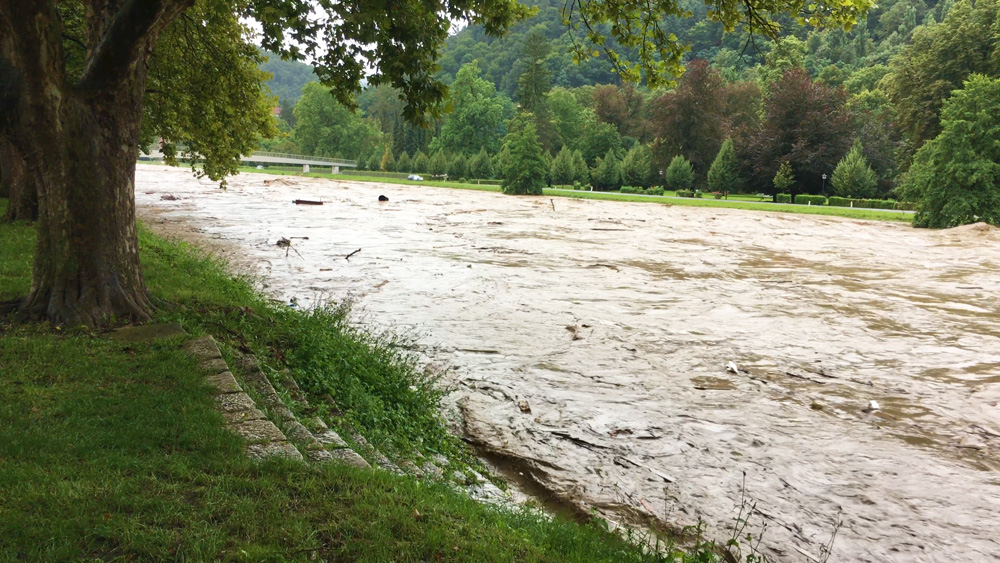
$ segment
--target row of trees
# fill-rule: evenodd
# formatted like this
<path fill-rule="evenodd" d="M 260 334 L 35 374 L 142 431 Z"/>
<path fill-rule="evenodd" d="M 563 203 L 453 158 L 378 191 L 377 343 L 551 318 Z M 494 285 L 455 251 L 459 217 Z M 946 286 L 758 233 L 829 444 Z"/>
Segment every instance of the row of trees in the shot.
<path fill-rule="evenodd" d="M 543 28 L 525 30 L 516 67 L 520 69 L 512 100 L 490 86 L 474 60 L 456 72 L 456 83 L 480 84 L 478 98 L 455 97 L 455 114 L 436 125 L 419 150 L 445 150 L 447 154 L 485 149 L 492 159 L 494 174 L 500 174 L 499 151 L 513 115 L 519 111 L 532 120 L 544 161 L 549 162 L 547 181 L 558 183 L 588 179 L 597 189 L 612 189 L 620 185 L 668 185 L 665 174 L 675 156 L 683 156 L 692 166 L 695 186 L 714 190 L 776 193 L 775 177 L 783 166 L 788 185 L 780 191 L 830 194 L 862 198 L 917 197 L 916 192 L 901 185 L 919 148 L 942 132 L 940 114 L 945 102 L 974 72 L 996 77 L 998 0 L 959 1 L 919 11 L 924 25 L 898 20 L 904 2 L 894 3 L 891 11 L 879 13 L 879 32 L 859 31 L 853 43 L 836 30 L 801 38 L 789 34 L 767 45 L 768 60 L 734 73 L 732 65 L 692 60 L 676 88 L 657 96 L 642 88 L 612 86 L 550 87 L 556 73 L 544 63 L 553 56 Z M 463 108 L 472 101 L 492 100 L 499 109 L 483 137 L 462 145 L 452 133 L 469 123 Z M 822 55 L 851 61 L 852 65 L 822 66 Z M 587 166 L 570 166 L 569 156 L 578 152 Z M 889 24 L 901 26 L 897 34 L 883 31 Z M 969 217 L 986 217 L 989 213 L 972 213 Z M 384 146 L 396 146 L 389 138 Z"/>

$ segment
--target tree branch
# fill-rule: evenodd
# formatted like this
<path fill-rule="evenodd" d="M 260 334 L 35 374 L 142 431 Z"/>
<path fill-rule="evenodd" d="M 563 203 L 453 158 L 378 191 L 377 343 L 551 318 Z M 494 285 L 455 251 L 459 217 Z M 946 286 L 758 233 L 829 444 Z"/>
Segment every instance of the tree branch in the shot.
<path fill-rule="evenodd" d="M 86 90 L 99 89 L 119 82 L 131 73 L 134 66 L 146 55 L 147 47 L 154 43 L 160 32 L 184 10 L 193 4 L 195 0 L 125 0 L 105 29 L 85 67 L 78 84 L 80 88 Z"/>

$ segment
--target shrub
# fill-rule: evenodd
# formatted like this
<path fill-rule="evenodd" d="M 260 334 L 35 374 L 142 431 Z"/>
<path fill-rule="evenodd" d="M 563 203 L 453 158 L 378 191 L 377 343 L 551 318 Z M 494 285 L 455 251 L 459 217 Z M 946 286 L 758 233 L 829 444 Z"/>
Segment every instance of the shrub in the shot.
<path fill-rule="evenodd" d="M 822 196 L 802 194 L 797 194 L 794 199 L 794 203 L 802 205 L 826 205 L 826 197 Z"/>
<path fill-rule="evenodd" d="M 627 194 L 637 194 L 644 193 L 644 190 L 642 188 L 631 186 L 622 186 L 620 189 L 620 193 Z"/>
<path fill-rule="evenodd" d="M 698 198 L 702 197 L 701 191 L 683 190 L 676 190 L 676 197 Z"/>
<path fill-rule="evenodd" d="M 911 202 L 903 202 L 892 200 L 866 199 L 861 199 L 837 197 L 834 196 L 829 198 L 828 206 L 880 209 L 912 210 L 916 208 L 916 204 Z"/>
<path fill-rule="evenodd" d="M 781 193 L 777 194 L 776 199 L 777 203 L 792 203 L 791 195 L 789 194 L 788 194 Z"/>
<path fill-rule="evenodd" d="M 644 190 L 645 195 L 660 196 L 664 196 L 664 188 L 660 187 L 651 187 Z"/>

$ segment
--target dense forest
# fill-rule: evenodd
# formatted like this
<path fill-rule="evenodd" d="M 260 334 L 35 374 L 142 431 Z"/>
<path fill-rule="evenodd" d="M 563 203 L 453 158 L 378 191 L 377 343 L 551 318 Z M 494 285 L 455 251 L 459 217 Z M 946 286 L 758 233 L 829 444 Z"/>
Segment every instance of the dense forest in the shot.
<path fill-rule="evenodd" d="M 488 37 L 480 27 L 467 27 L 449 38 L 439 61 L 439 77 L 450 85 L 449 113 L 424 129 L 402 119 L 404 103 L 390 87 L 367 88 L 357 96 L 358 112 L 339 104 L 317 83 L 308 84 L 309 66 L 270 59 L 263 68 L 274 75 L 269 88 L 280 97 L 282 137 L 262 140 L 262 146 L 273 150 L 358 159 L 363 169 L 503 180 L 505 191 L 536 194 L 544 184 L 590 186 L 594 189 L 655 192 L 663 190 L 766 193 L 780 199 L 803 194 L 870 200 L 903 200 L 917 203 L 917 225 L 940 227 L 979 220 L 1000 223 L 1000 174 L 997 154 L 998 86 L 1000 0 L 887 0 L 851 29 L 816 30 L 786 21 L 776 41 L 739 29 L 729 34 L 707 17 L 704 3 L 688 0 L 682 3 L 692 16 L 667 22 L 667 27 L 689 45 L 685 72 L 668 91 L 622 82 L 604 53 L 574 63 L 573 46 L 584 40 L 579 31 L 564 25 L 560 2 L 540 0 L 536 14 L 500 38 Z M 611 42 L 606 47 L 628 58 L 631 54 Z"/>

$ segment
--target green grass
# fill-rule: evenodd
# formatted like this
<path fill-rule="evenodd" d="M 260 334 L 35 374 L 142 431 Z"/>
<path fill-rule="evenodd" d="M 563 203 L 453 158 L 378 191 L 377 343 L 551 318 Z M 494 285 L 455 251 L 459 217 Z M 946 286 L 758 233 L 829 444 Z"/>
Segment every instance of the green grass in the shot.
<path fill-rule="evenodd" d="M 616 201 L 650 203 L 698 207 L 724 208 L 843 217 L 866 220 L 896 221 L 907 222 L 912 221 L 912 214 L 873 209 L 799 205 L 789 204 L 763 204 L 758 197 L 745 195 L 731 196 L 729 200 L 724 200 L 693 198 L 654 197 L 608 192 L 577 191 L 569 189 L 547 189 L 543 190 L 545 196 Z M 482 185 L 471 183 L 448 182 L 432 180 L 416 181 L 364 176 L 322 173 L 310 173 L 303 176 L 334 179 L 345 181 L 375 182 L 405 185 L 418 185 L 468 190 L 500 192 L 500 187 L 496 185 Z M 261 173 L 303 175 L 300 171 L 273 169 L 262 170 L 246 167 L 240 170 L 245 173 Z M 664 196 L 673 196 L 675 192 L 666 192 Z"/>
<path fill-rule="evenodd" d="M 136 345 L 111 342 L 88 330 L 0 322 L 0 560 L 177 560 L 292 561 L 312 559 L 342 561 L 660 561 L 666 558 L 607 531 L 598 520 L 586 525 L 524 511 L 483 506 L 446 486 L 372 470 L 359 470 L 333 464 L 319 466 L 281 460 L 254 463 L 243 456 L 240 440 L 226 431 L 191 358 L 178 351 L 178 341 Z M 431 444 L 461 456 L 457 442 L 445 435 L 436 411 L 436 394 L 411 362 L 396 352 L 391 338 L 358 333 L 345 325 L 342 308 L 310 314 L 271 304 L 254 292 L 246 280 L 235 279 L 193 249 L 141 233 L 143 269 L 155 296 L 172 304 L 158 313 L 160 320 L 178 320 L 192 333 L 213 332 L 226 348 L 243 345 L 255 351 L 268 369 L 290 368 L 313 393 L 333 392 L 348 416 L 388 448 L 428 450 Z M 34 233 L 28 224 L 2 224 L 0 230 L 0 300 L 28 291 Z M 676 552 L 669 560 L 706 561 L 714 557 L 705 546 L 687 557 Z"/>
<path fill-rule="evenodd" d="M 762 204 L 749 201 L 743 201 L 688 198 L 671 199 L 623 194 L 612 192 L 570 192 L 564 191 L 556 192 L 547 189 L 543 192 L 548 195 L 585 199 L 592 199 L 654 203 L 698 207 L 721 208 L 831 216 L 835 216 L 868 220 L 899 221 L 912 222 L 912 214 L 898 213 L 884 210 L 784 204 Z"/>

